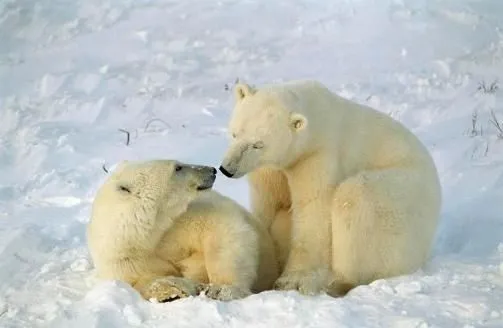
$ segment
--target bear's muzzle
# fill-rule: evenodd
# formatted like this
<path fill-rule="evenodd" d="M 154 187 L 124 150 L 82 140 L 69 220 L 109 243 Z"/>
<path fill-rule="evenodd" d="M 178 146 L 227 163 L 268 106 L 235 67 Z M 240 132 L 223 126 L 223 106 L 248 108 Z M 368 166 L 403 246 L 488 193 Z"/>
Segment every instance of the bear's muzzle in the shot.
<path fill-rule="evenodd" d="M 219 169 L 223 175 L 224 173 L 224 175 L 229 178 L 233 177 L 234 174 L 229 172 L 230 171 L 228 171 L 222 166 L 220 166 Z"/>

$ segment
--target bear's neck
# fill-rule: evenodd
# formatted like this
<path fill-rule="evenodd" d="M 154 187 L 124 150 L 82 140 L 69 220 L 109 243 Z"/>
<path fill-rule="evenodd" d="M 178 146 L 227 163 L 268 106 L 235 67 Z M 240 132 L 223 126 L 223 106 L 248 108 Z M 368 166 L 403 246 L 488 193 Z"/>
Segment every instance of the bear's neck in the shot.
<path fill-rule="evenodd" d="M 306 154 L 290 166 L 284 169 L 285 174 L 287 177 L 290 188 L 297 187 L 292 185 L 298 182 L 302 182 L 310 181 L 315 184 L 326 185 L 341 178 L 342 177 L 336 176 L 332 173 L 338 171 L 331 168 L 337 164 L 334 160 L 329 158 L 328 153 L 321 149 L 316 151 Z"/>
<path fill-rule="evenodd" d="M 150 252 L 154 252 L 157 246 L 166 232 L 172 224 L 173 219 L 162 217 L 162 213 L 159 213 L 155 219 L 149 218 L 132 217 L 128 220 L 125 220 L 123 226 L 116 231 L 120 240 L 122 240 L 121 247 L 131 248 L 148 253 Z"/>

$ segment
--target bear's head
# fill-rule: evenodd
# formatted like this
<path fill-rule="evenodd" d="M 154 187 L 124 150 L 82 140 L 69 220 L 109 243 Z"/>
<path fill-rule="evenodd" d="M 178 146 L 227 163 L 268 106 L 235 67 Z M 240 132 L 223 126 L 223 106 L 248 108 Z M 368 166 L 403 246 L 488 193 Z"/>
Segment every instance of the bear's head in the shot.
<path fill-rule="evenodd" d="M 235 105 L 228 128 L 231 140 L 219 170 L 226 176 L 232 178 L 239 178 L 256 169 L 263 166 L 271 166 L 279 168 L 286 168 L 294 162 L 303 151 L 308 140 L 307 127 L 307 119 L 302 112 L 302 99 L 294 92 L 287 88 L 275 87 L 256 89 L 246 84 L 236 84 L 235 89 Z"/>
<path fill-rule="evenodd" d="M 123 161 L 114 171 L 109 181 L 112 190 L 121 203 L 127 205 L 129 209 L 137 218 L 151 218 L 160 217 L 168 219 L 173 219 L 186 211 L 189 205 L 197 196 L 199 192 L 212 188 L 217 171 L 214 167 L 193 165 L 171 160 L 151 160 L 149 161 Z"/>

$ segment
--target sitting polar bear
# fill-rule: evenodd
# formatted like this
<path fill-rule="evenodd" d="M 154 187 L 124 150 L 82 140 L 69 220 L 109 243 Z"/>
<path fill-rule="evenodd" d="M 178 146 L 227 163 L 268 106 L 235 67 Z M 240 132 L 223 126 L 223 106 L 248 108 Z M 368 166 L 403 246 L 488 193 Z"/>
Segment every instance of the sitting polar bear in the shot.
<path fill-rule="evenodd" d="M 211 167 L 190 165 L 171 160 L 156 160 L 141 162 L 122 162 L 97 192 L 92 208 L 92 214 L 87 233 L 89 248 L 99 278 L 119 280 L 129 283 L 147 299 L 162 301 L 198 294 L 203 290 L 211 299 L 228 300 L 245 297 L 251 293 L 270 289 L 279 275 L 279 269 L 275 255 L 273 242 L 266 230 L 243 208 L 233 201 L 211 190 L 217 171 Z"/>
<path fill-rule="evenodd" d="M 295 81 L 256 89 L 245 84 L 235 86 L 235 107 L 229 125 L 231 142 L 219 169 L 228 177 L 239 178 L 248 173 L 251 190 L 252 213 L 264 221 L 280 249 L 281 275 L 275 283 L 275 289 L 286 290 L 294 289 L 306 294 L 328 293 L 332 295 L 342 295 L 355 286 L 369 283 L 376 279 L 411 273 L 421 267 L 428 258 L 436 229 L 441 203 L 441 191 L 437 170 L 429 153 L 420 141 L 405 127 L 385 114 L 342 98 L 333 93 L 320 83 L 313 81 Z"/>

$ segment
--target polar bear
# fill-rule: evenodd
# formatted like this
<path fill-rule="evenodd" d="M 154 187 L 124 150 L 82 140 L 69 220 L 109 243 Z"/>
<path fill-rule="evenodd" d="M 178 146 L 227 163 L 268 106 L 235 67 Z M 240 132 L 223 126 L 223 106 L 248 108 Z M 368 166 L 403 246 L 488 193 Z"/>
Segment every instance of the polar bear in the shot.
<path fill-rule="evenodd" d="M 206 292 L 206 296 L 220 300 L 230 300 L 245 297 L 251 293 L 270 289 L 280 273 L 276 258 L 274 244 L 266 229 L 242 207 L 230 199 L 212 190 L 217 171 L 214 167 L 190 165 L 173 160 L 151 160 L 147 161 L 123 161 L 98 190 L 92 206 L 92 211 L 87 233 L 89 249 L 96 269 L 98 278 L 120 280 L 130 284 L 146 299 L 165 301 Z"/>
<path fill-rule="evenodd" d="M 333 93 L 320 82 L 306 80 L 289 82 L 257 88 L 239 82 L 235 87 L 235 105 L 229 124 L 230 143 L 219 170 L 229 178 L 240 178 L 248 173 L 252 213 L 264 221 L 280 249 L 281 275 L 273 286 L 280 290 L 297 290 L 301 293 L 311 295 L 325 292 L 332 296 L 343 295 L 352 288 L 378 279 L 411 273 L 421 267 L 429 257 L 438 222 L 441 203 L 441 189 L 437 170 L 427 149 L 405 126 L 377 110 L 352 102 Z"/>

